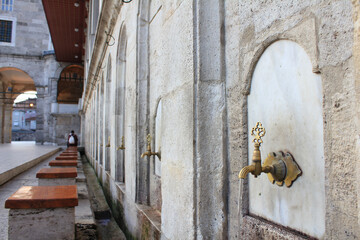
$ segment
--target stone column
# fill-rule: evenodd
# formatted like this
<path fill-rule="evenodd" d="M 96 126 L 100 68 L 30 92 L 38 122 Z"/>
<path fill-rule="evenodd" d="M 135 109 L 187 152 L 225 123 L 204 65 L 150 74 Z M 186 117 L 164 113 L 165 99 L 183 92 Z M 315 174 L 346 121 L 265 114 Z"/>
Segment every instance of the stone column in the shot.
<path fill-rule="evenodd" d="M 150 161 L 145 161 L 139 157 L 146 149 L 146 137 L 149 132 L 149 92 L 148 88 L 149 84 L 149 55 L 148 51 L 149 39 L 149 24 L 148 20 L 149 16 L 149 1 L 143 1 L 138 19 L 137 33 L 138 37 L 137 63 L 138 67 L 137 72 L 137 121 L 136 144 L 137 173 L 136 176 L 136 202 L 142 204 L 149 204 L 149 172 L 150 170 L 149 165 Z"/>
<path fill-rule="evenodd" d="M 48 121 L 48 135 L 49 140 L 53 143 L 57 143 L 57 139 L 56 124 L 56 118 L 54 114 L 58 114 L 57 92 L 57 87 L 58 79 L 56 78 L 50 78 L 49 81 L 50 85 L 49 86 L 48 106 L 50 107 L 50 111 L 47 114 L 49 120 Z"/>
<path fill-rule="evenodd" d="M 1 107 L 1 112 L 2 116 L 1 121 L 1 143 L 11 143 L 12 129 L 12 112 L 13 108 L 12 103 L 3 103 Z"/>
<path fill-rule="evenodd" d="M 85 133 L 86 132 L 85 125 L 86 119 L 85 115 L 83 111 L 79 111 L 80 119 L 81 117 L 81 121 L 80 125 L 81 124 L 80 128 L 81 130 L 80 135 L 79 133 L 80 139 L 79 146 L 85 146 L 85 136 L 90 136 Z"/>
<path fill-rule="evenodd" d="M 196 77 L 195 82 L 196 96 L 195 100 L 196 112 L 195 124 L 196 138 L 196 155 L 195 159 L 196 163 L 195 175 L 196 179 L 196 220 L 197 238 L 201 239 L 211 236 L 215 239 L 220 239 L 227 238 L 227 190 L 227 148 L 226 144 L 227 134 L 227 117 L 225 93 L 224 41 L 224 15 L 224 3 L 220 0 L 197 0 L 195 4 L 194 14 L 196 17 L 194 24 L 195 31 L 196 49 L 197 53 L 195 53 L 197 64 L 195 70 Z"/>
<path fill-rule="evenodd" d="M 36 111 L 37 116 L 36 117 L 36 130 L 35 134 L 36 144 L 42 144 L 45 142 L 44 133 L 45 135 L 44 124 L 44 109 L 45 105 L 44 96 L 45 91 L 44 87 L 40 86 L 37 86 L 36 88 L 37 92 Z"/>

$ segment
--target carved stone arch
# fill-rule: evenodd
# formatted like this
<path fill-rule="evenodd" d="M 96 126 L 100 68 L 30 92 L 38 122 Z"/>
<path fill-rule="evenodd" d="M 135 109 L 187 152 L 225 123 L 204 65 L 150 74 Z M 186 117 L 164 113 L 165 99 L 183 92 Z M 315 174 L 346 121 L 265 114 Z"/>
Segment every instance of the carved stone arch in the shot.
<path fill-rule="evenodd" d="M 111 73 L 112 67 L 111 69 L 112 65 L 112 61 L 110 52 L 108 58 L 107 63 L 107 67 L 106 80 L 107 82 L 111 82 L 112 80 Z"/>
<path fill-rule="evenodd" d="M 125 99 L 126 89 L 126 58 L 127 40 L 127 36 L 125 23 L 122 23 L 119 34 L 118 45 L 116 59 L 116 77 L 115 88 L 114 103 L 115 123 L 116 129 L 114 129 L 115 135 L 115 144 L 116 148 L 122 146 L 125 141 L 125 105 L 126 97 Z M 115 151 L 115 180 L 124 183 L 125 181 L 125 149 L 119 150 L 121 149 Z"/>
<path fill-rule="evenodd" d="M 28 73 L 22 69 L 11 66 L 6 67 L 1 67 L 0 70 L 0 143 L 11 143 L 12 137 L 12 129 L 13 127 L 12 122 L 13 104 L 15 99 L 20 95 L 25 92 L 30 91 L 37 91 L 34 81 Z"/>
<path fill-rule="evenodd" d="M 65 68 L 71 65 L 72 64 L 65 64 L 67 65 L 59 63 L 58 62 L 58 66 L 54 73 L 52 77 L 56 79 L 59 79 L 62 72 Z"/>
<path fill-rule="evenodd" d="M 291 153 L 305 174 L 289 189 L 273 188 L 267 178 L 260 178 L 256 179 L 249 175 L 248 184 L 249 191 L 244 191 L 244 195 L 248 194 L 249 202 L 247 208 L 251 215 L 259 216 L 276 223 L 321 239 L 325 231 L 325 181 L 323 125 L 322 84 L 320 75 L 313 72 L 313 63 L 306 49 L 295 41 L 282 39 L 270 43 L 266 49 L 262 49 L 261 54 L 256 54 L 254 66 L 251 70 L 251 76 L 249 90 L 244 108 L 245 122 L 243 131 L 249 133 L 256 122 L 261 121 L 266 130 L 266 134 L 262 148 L 262 156 L 266 157 L 270 152 L 282 151 Z M 248 163 L 251 162 L 253 146 L 251 137 L 247 139 L 247 146 Z M 290 222 L 288 216 L 300 215 L 309 220 L 305 222 L 297 220 Z M 305 201 L 300 197 L 305 195 L 310 189 L 313 194 Z M 269 204 L 262 201 L 265 199 L 276 199 Z M 242 204 L 242 213 L 247 213 Z M 248 225 L 244 229 L 253 227 Z M 312 227 L 316 225 L 316 230 Z"/>
<path fill-rule="evenodd" d="M 153 112 L 155 113 L 154 118 L 153 124 L 153 128 L 154 144 L 154 148 L 155 152 L 161 152 L 161 144 L 162 132 L 161 134 L 162 128 L 162 97 L 159 97 L 156 101 L 155 108 Z M 153 173 L 158 176 L 161 177 L 161 161 L 157 158 L 155 158 L 155 161 Z"/>
<path fill-rule="evenodd" d="M 2 97 L 6 100 L 4 101 L 9 103 L 13 101 L 14 99 L 22 93 L 29 91 L 36 91 L 36 88 L 34 80 L 31 77 L 26 71 L 13 67 L 1 67 L 0 70 L 0 81 L 1 85 L 5 88 L 4 91 L 9 93 L 1 93 L 5 95 Z"/>
<path fill-rule="evenodd" d="M 104 75 L 102 71 L 100 74 L 101 78 L 100 76 L 99 89 L 100 87 L 99 94 L 99 122 L 100 128 L 99 126 L 100 131 L 99 136 L 100 145 L 99 158 L 100 165 L 103 165 L 104 161 L 104 150 L 106 142 L 104 135 L 104 101 L 105 103 L 104 95 L 105 93 L 104 88 L 105 84 Z"/>
<path fill-rule="evenodd" d="M 106 71 L 105 93 L 105 99 L 104 97 L 105 104 L 104 108 L 105 110 L 105 114 L 104 119 L 105 123 L 104 127 L 105 133 L 105 145 L 106 143 L 105 152 L 105 170 L 107 171 L 111 171 L 110 162 L 111 134 L 111 130 L 110 128 L 112 124 L 111 123 L 111 104 L 112 106 L 111 96 L 112 90 L 111 92 L 112 86 L 112 63 L 111 54 L 109 53 L 107 62 Z"/>
<path fill-rule="evenodd" d="M 121 24 L 118 41 L 117 56 L 117 61 L 124 62 L 122 61 L 126 61 L 126 53 L 127 41 L 127 37 L 126 26 L 124 22 Z"/>
<path fill-rule="evenodd" d="M 41 69 L 39 67 L 39 69 L 33 66 L 27 61 L 20 60 L 18 61 L 13 61 L 9 66 L 8 61 L 9 60 L 2 62 L 0 58 L 0 65 L 5 66 L 7 66 L 2 68 L 8 68 L 17 69 L 30 76 L 31 79 L 33 79 L 35 86 L 41 85 L 42 83 L 42 79 L 37 77 L 39 73 L 37 72 Z"/>
<path fill-rule="evenodd" d="M 320 73 L 318 62 L 318 50 L 316 49 L 315 34 L 313 19 L 309 19 L 309 20 L 305 22 L 300 24 L 293 29 L 288 32 L 282 34 L 278 33 L 268 37 L 266 39 L 256 46 L 251 59 L 244 67 L 246 73 L 245 80 L 246 84 L 242 92 L 245 96 L 250 94 L 251 82 L 253 73 L 258 61 L 264 52 L 269 46 L 278 41 L 284 40 L 288 40 L 296 43 L 303 48 L 310 58 L 312 66 L 312 71 L 315 73 Z M 297 31 L 302 33 L 302 35 L 312 36 L 310 41 L 306 39 L 298 37 L 294 34 L 292 34 L 292 31 Z"/>

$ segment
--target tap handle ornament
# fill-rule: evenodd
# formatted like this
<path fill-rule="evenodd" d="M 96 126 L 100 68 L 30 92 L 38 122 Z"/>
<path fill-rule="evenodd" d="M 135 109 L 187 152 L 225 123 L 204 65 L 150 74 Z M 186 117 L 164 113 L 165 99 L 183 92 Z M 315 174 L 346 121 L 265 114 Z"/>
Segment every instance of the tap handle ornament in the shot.
<path fill-rule="evenodd" d="M 124 142 L 124 136 L 122 136 L 122 140 L 121 145 L 116 149 L 119 150 L 121 150 L 119 149 L 124 150 L 125 149 Z"/>
<path fill-rule="evenodd" d="M 254 138 L 252 142 L 253 142 L 259 146 L 263 143 L 262 137 L 264 136 L 266 132 L 264 127 L 262 126 L 261 122 L 257 122 L 255 127 L 253 127 L 251 131 L 251 135 L 255 137 Z"/>
<path fill-rule="evenodd" d="M 150 149 L 151 149 L 151 141 L 152 139 L 150 134 L 148 134 L 147 137 L 147 144 L 148 142 L 147 148 Z"/>

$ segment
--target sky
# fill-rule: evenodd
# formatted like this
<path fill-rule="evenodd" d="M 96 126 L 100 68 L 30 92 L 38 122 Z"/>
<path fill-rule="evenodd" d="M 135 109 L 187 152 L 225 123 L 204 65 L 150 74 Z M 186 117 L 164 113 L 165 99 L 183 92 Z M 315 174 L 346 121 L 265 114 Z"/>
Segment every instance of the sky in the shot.
<path fill-rule="evenodd" d="M 36 93 L 38 92 L 34 91 L 29 91 L 27 92 L 26 92 L 22 94 L 21 94 L 15 99 L 14 103 L 16 103 L 27 100 L 29 98 L 37 98 Z"/>

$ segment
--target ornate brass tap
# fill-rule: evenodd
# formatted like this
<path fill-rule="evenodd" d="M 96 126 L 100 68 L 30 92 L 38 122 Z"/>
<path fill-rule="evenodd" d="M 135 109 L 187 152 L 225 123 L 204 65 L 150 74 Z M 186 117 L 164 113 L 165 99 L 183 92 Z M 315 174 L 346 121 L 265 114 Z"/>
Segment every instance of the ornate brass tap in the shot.
<path fill-rule="evenodd" d="M 265 134 L 265 128 L 263 128 L 261 123 L 257 122 L 256 126 L 251 130 L 251 135 L 255 137 L 252 142 L 254 142 L 254 148 L 252 160 L 252 164 L 243 168 L 239 174 L 239 179 L 244 179 L 247 175 L 249 173 L 253 174 L 255 177 L 259 176 L 262 172 L 267 173 L 269 179 L 272 183 L 276 182 L 281 187 L 285 181 L 286 186 L 290 187 L 295 180 L 302 174 L 302 172 L 290 153 L 284 153 L 281 151 L 276 153 L 274 152 L 269 153 L 267 158 L 265 160 L 263 165 L 261 165 L 261 153 L 259 147 L 263 143 L 262 138 Z"/>
<path fill-rule="evenodd" d="M 147 136 L 147 143 L 148 143 L 147 147 L 147 151 L 141 155 L 141 158 L 144 158 L 145 156 L 149 156 L 149 157 L 153 155 L 156 155 L 161 161 L 161 153 L 159 152 L 152 152 L 151 149 L 151 136 L 149 133 Z"/>
<path fill-rule="evenodd" d="M 122 141 L 121 146 L 118 147 L 117 150 L 124 150 L 125 149 L 124 142 L 124 136 L 122 136 Z"/>
<path fill-rule="evenodd" d="M 108 143 L 104 146 L 106 147 L 110 147 L 111 146 L 110 143 L 110 135 L 108 138 Z"/>
<path fill-rule="evenodd" d="M 270 172 L 269 168 L 263 169 L 261 165 L 261 153 L 259 148 L 263 142 L 262 137 L 264 137 L 266 132 L 261 123 L 257 122 L 256 126 L 252 128 L 251 133 L 251 135 L 255 137 L 254 138 L 252 142 L 254 142 L 254 148 L 252 160 L 252 164 L 243 168 L 240 172 L 239 174 L 239 178 L 244 179 L 247 175 L 249 173 L 254 174 L 255 178 L 261 174 L 261 172 Z"/>

